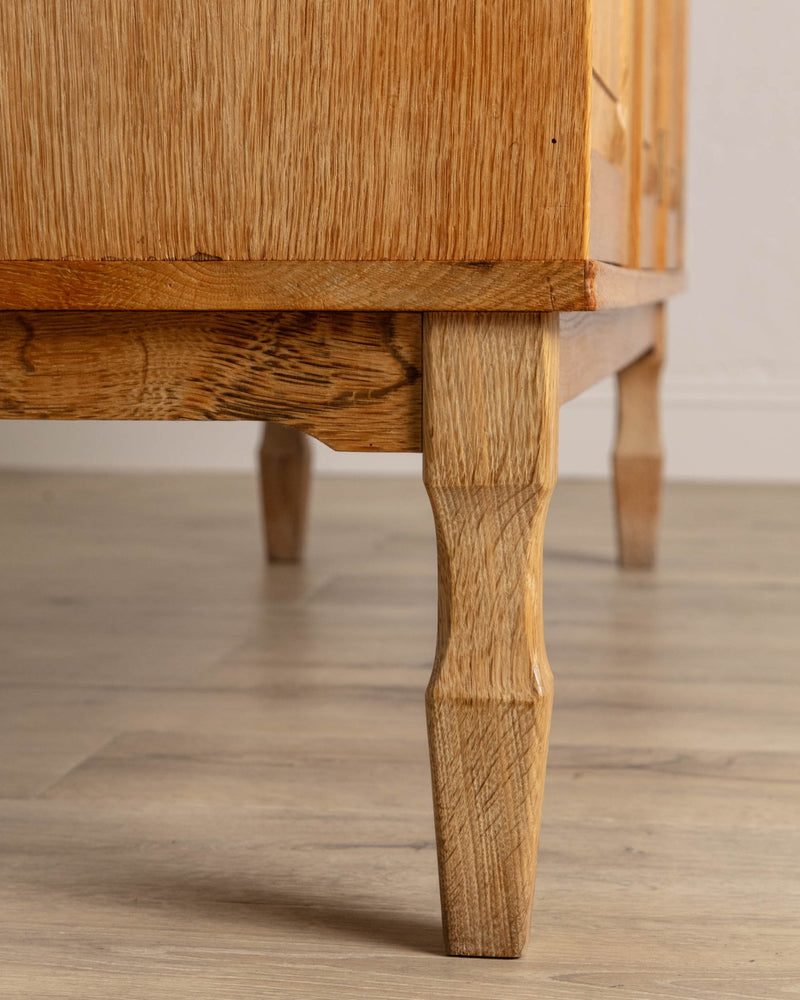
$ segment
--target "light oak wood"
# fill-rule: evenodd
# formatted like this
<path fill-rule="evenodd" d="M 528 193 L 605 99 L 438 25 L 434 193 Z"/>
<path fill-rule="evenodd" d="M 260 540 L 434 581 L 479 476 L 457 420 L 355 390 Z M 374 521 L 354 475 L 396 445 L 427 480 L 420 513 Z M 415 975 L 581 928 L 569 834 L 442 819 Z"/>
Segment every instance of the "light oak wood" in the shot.
<path fill-rule="evenodd" d="M 8 310 L 213 310 L 408 311 L 465 310 L 488 311 L 591 311 L 659 301 L 682 290 L 684 277 L 680 271 L 640 271 L 588 260 L 566 261 L 498 262 L 287 262 L 0 262 L 0 308 Z"/>
<path fill-rule="evenodd" d="M 264 427 L 259 452 L 261 499 L 266 554 L 270 562 L 297 562 L 303 557 L 306 535 L 311 468 L 310 448 L 307 436 L 297 428 L 268 422 Z"/>
<path fill-rule="evenodd" d="M 588 310 L 618 309 L 659 302 L 680 293 L 684 289 L 685 281 L 683 272 L 676 270 L 655 270 L 626 268 L 600 262 L 589 262 L 587 266 L 587 286 L 590 290 Z"/>
<path fill-rule="evenodd" d="M 623 263 L 630 267 L 637 268 L 641 266 L 642 256 L 641 250 L 643 226 L 643 188 L 645 112 L 645 65 L 652 57 L 645 44 L 645 0 L 630 0 L 630 43 L 631 47 L 629 92 L 630 100 L 630 124 L 628 140 L 627 253 Z"/>
<path fill-rule="evenodd" d="M 424 276 L 391 270 L 387 301 L 378 299 L 383 264 L 556 262 L 598 259 L 624 266 L 680 267 L 685 56 L 685 0 L 541 0 L 488 0 L 477 7 L 417 0 L 383 0 L 367 9 L 355 0 L 303 0 L 290 11 L 277 0 L 180 0 L 154 12 L 147 0 L 109 0 L 84 17 L 79 0 L 8 0 L 0 32 L 0 64 L 8 95 L 0 112 L 0 260 L 105 264 L 294 263 L 303 269 L 237 273 L 236 284 L 211 302 L 187 277 L 235 273 L 131 268 L 90 272 L 49 270 L 61 301 L 6 301 L 7 308 L 119 308 L 125 300 L 134 308 L 544 309 L 542 301 L 503 299 L 496 279 L 472 301 L 414 299 L 412 289 Z M 357 286 L 351 299 L 342 298 L 345 273 Z M 103 275 L 117 284 L 98 301 Z M 458 271 L 446 270 L 448 284 L 459 284 Z M 353 263 L 375 264 L 359 275 Z"/>
<path fill-rule="evenodd" d="M 683 180 L 685 100 L 685 52 L 686 0 L 592 0 L 592 80 L 590 257 L 632 268 L 679 269 L 682 263 Z"/>
<path fill-rule="evenodd" d="M 559 321 L 560 351 L 559 403 L 564 404 L 608 376 L 625 368 L 652 348 L 656 341 L 658 306 L 642 306 L 624 309 L 587 313 L 562 314 Z"/>
<path fill-rule="evenodd" d="M 276 515 L 291 536 L 299 539 L 301 515 L 289 516 L 304 477 L 303 430 L 342 450 L 422 451 L 421 320 L 417 314 L 323 314 L 51 312 L 29 312 L 0 314 L 0 419 L 257 419 L 267 416 L 275 423 L 265 431 L 261 460 L 264 491 L 282 499 L 275 504 Z M 565 403 L 643 355 L 655 343 L 654 305 L 619 310 L 561 315 L 559 402 Z"/>
<path fill-rule="evenodd" d="M 641 358 L 619 372 L 617 379 L 618 425 L 613 464 L 619 561 L 624 568 L 651 568 L 655 562 L 659 520 L 663 459 L 661 438 L 659 386 L 664 353 L 665 321 L 666 307 L 662 305 L 654 308 L 644 321 L 649 323 L 655 347 Z"/>
<path fill-rule="evenodd" d="M 535 260 L 584 258 L 588 228 L 589 9 L 586 0 L 484 0 L 478 5 L 424 0 L 202 0 L 104 0 L 87 8 L 85 0 L 4 0 L 0 33 L 0 72 L 5 94 L 0 110 L 0 259 L 205 259 L 325 261 L 374 260 Z"/>
<path fill-rule="evenodd" d="M 670 120 L 669 127 L 671 139 L 668 184 L 666 199 L 669 206 L 667 226 L 667 244 L 666 259 L 669 266 L 682 268 L 684 263 L 685 227 L 685 176 L 686 142 L 687 64 L 688 0 L 673 0 L 673 21 L 671 34 L 673 45 L 673 93 L 669 105 Z"/>
<path fill-rule="evenodd" d="M 658 20 L 658 0 L 638 0 L 641 6 L 641 28 L 642 66 L 641 87 L 642 141 L 640 154 L 641 164 L 639 267 L 654 268 L 656 264 L 656 219 L 658 211 L 659 164 L 659 148 L 663 151 L 665 147 L 658 137 L 655 103 L 657 68 L 661 62 L 659 57 Z"/>
<path fill-rule="evenodd" d="M 686 0 L 638 0 L 640 27 L 639 42 L 642 53 L 641 95 L 642 135 L 640 252 L 638 267 L 677 268 L 681 266 L 683 255 L 683 174 L 685 111 L 685 48 Z"/>
<path fill-rule="evenodd" d="M 662 269 L 668 267 L 668 218 L 670 210 L 672 154 L 674 138 L 671 134 L 672 104 L 675 99 L 676 91 L 673 75 L 673 45 L 672 34 L 675 0 L 655 3 L 657 44 L 655 67 L 655 85 L 654 104 L 657 168 L 657 201 L 655 225 L 655 267 Z"/>
<path fill-rule="evenodd" d="M 419 314 L 288 313 L 64 312 L 0 312 L 0 415 L 5 418 L 259 420 L 290 424 L 339 450 L 419 451 L 421 399 L 421 328 Z"/>
<path fill-rule="evenodd" d="M 233 309 L 386 310 L 465 309 L 588 309 L 586 264 L 582 261 L 520 262 L 343 261 L 339 262 L 296 261 L 284 262 L 199 261 L 75 262 L 0 262 L 0 307 L 12 309 Z"/>
<path fill-rule="evenodd" d="M 351 0 L 305 0 L 290 12 L 276 0 L 179 0 L 167 10 L 152 11 L 146 0 L 110 0 L 84 18 L 78 0 L 9 0 L 0 30 L 0 58 L 7 98 L 0 113 L 0 306 L 10 309 L 594 310 L 662 300 L 677 289 L 681 234 L 685 0 L 600 0 L 488 1 L 475 8 L 410 0 L 381 0 L 378 11 Z M 590 256 L 634 269 L 606 275 Z M 635 271 L 639 264 L 672 270 L 668 279 Z"/>
<path fill-rule="evenodd" d="M 632 141 L 636 124 L 631 105 L 632 101 L 633 61 L 636 55 L 632 40 L 633 0 L 592 0 L 592 118 L 591 137 L 592 159 L 591 186 L 590 257 L 622 265 L 637 265 L 629 259 L 627 244 L 630 232 L 636 225 L 629 212 Z"/>
<path fill-rule="evenodd" d="M 626 222 L 626 179 L 622 170 L 602 157 L 597 152 L 593 152 L 591 163 L 592 203 L 592 239 L 590 250 L 592 257 L 596 259 L 621 265 L 626 259 L 626 244 L 628 233 Z"/>
<path fill-rule="evenodd" d="M 434 511 L 439 568 L 439 625 L 435 666 L 426 696 L 445 939 L 450 954 L 511 957 L 522 953 L 530 922 L 552 699 L 552 677 L 545 650 L 542 621 L 542 543 L 546 511 L 557 473 L 558 375 L 558 324 L 553 314 L 431 314 L 424 319 L 424 384 L 423 477 Z"/>

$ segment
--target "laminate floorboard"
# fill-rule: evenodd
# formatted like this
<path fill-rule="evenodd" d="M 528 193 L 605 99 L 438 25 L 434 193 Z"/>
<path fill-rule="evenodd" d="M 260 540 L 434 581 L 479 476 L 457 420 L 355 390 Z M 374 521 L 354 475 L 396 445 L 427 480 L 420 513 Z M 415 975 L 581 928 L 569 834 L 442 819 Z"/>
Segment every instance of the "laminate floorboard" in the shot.
<path fill-rule="evenodd" d="M 659 569 L 622 573 L 614 563 L 610 488 L 605 484 L 564 482 L 557 487 L 545 537 L 545 620 L 556 693 L 532 937 L 521 961 L 451 959 L 443 956 L 423 701 L 434 650 L 436 590 L 432 516 L 422 486 L 414 480 L 316 480 L 306 565 L 262 565 L 255 476 L 4 474 L 0 479 L 0 999 L 159 998 L 471 998 L 487 1000 L 783 1000 L 800 994 L 800 486 L 674 485 L 667 488 Z"/>

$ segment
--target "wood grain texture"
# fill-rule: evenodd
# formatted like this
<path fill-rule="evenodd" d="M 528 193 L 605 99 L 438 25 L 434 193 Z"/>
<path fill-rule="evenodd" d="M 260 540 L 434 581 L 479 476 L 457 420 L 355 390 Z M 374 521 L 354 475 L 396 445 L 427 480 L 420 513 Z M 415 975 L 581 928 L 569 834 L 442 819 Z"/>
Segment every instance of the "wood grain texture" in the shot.
<path fill-rule="evenodd" d="M 633 0 L 592 0 L 592 80 L 591 143 L 592 153 L 590 234 L 589 253 L 591 257 L 620 265 L 631 265 L 627 251 L 628 233 L 634 222 L 628 210 L 629 189 L 631 176 L 631 132 L 634 127 L 631 104 L 632 65 L 636 56 L 632 42 Z"/>
<path fill-rule="evenodd" d="M 685 208 L 686 204 L 685 183 L 687 92 L 688 0 L 673 0 L 673 21 L 671 34 L 673 45 L 673 76 L 675 83 L 673 99 L 670 105 L 671 120 L 669 126 L 671 138 L 667 198 L 669 209 L 667 225 L 667 241 L 666 256 L 667 266 L 681 268 L 684 264 L 685 222 Z"/>
<path fill-rule="evenodd" d="M 685 286 L 684 272 L 677 270 L 629 269 L 601 262 L 589 261 L 586 268 L 587 306 L 589 310 L 619 309 L 660 302 L 683 291 Z"/>
<path fill-rule="evenodd" d="M 681 266 L 683 254 L 683 195 L 686 65 L 686 0 L 636 0 L 641 9 L 643 60 L 641 108 L 642 112 L 641 231 L 639 267 L 674 268 Z"/>
<path fill-rule="evenodd" d="M 588 224 L 589 9 L 585 0 L 483 0 L 475 5 L 453 0 L 202 0 L 4 0 L 0 27 L 0 76 L 5 90 L 0 115 L 0 260 L 44 259 L 431 260 L 579 259 L 586 256 Z"/>
<path fill-rule="evenodd" d="M 272 518 L 285 525 L 271 531 L 272 538 L 288 532 L 285 551 L 293 551 L 299 542 L 305 463 L 302 429 L 343 450 L 422 451 L 421 318 L 415 314 L 324 314 L 92 312 L 0 312 L 0 419 L 258 419 L 266 415 L 279 422 L 266 427 L 261 454 L 263 489 L 275 499 Z M 654 344 L 653 305 L 601 312 L 561 314 L 559 402 L 564 403 L 645 353 Z"/>
<path fill-rule="evenodd" d="M 0 416 L 7 418 L 102 419 L 260 420 L 290 424 L 340 450 L 419 450 L 421 398 L 421 322 L 418 314 L 285 313 L 142 313 L 0 312 Z"/>
<path fill-rule="evenodd" d="M 633 268 L 677 269 L 682 263 L 683 178 L 685 99 L 686 0 L 592 0 L 592 57 L 593 75 L 591 143 L 592 151 L 590 257 Z"/>
<path fill-rule="evenodd" d="M 265 545 L 268 562 L 297 562 L 301 560 L 305 546 L 311 473 L 311 455 L 307 436 L 297 428 L 268 422 L 264 427 L 259 453 L 261 497 Z"/>
<path fill-rule="evenodd" d="M 640 186 L 639 193 L 640 215 L 639 254 L 637 266 L 644 268 L 655 268 L 655 222 L 657 207 L 658 170 L 654 104 L 657 45 L 656 25 L 656 0 L 637 0 L 641 10 L 641 28 L 642 62 L 640 107 L 641 111 Z"/>
<path fill-rule="evenodd" d="M 560 348 L 559 403 L 563 404 L 576 397 L 594 384 L 626 367 L 653 347 L 656 337 L 656 316 L 660 307 L 648 305 L 616 310 L 606 310 L 594 313 L 575 313 L 561 315 L 559 324 Z"/>
<path fill-rule="evenodd" d="M 634 270 L 588 260 L 514 262 L 286 262 L 0 262 L 0 308 L 8 310 L 230 310 L 463 311 L 589 311 L 659 301 L 682 290 L 684 277 L 680 271 L 659 272 Z"/>
<path fill-rule="evenodd" d="M 660 378 L 664 354 L 666 307 L 662 305 L 651 308 L 649 320 L 654 342 L 653 349 L 620 372 L 617 379 L 618 427 L 613 461 L 619 562 L 625 568 L 647 568 L 654 565 L 657 547 L 663 463 L 660 408 Z"/>
<path fill-rule="evenodd" d="M 648 57 L 645 42 L 645 17 L 644 0 L 630 0 L 631 7 L 630 34 L 631 55 L 630 64 L 631 73 L 629 86 L 630 104 L 629 146 L 628 153 L 627 230 L 627 251 L 623 263 L 632 268 L 640 268 L 642 257 L 641 248 L 642 240 L 645 107 L 645 62 Z"/>
<path fill-rule="evenodd" d="M 444 927 L 450 954 L 517 957 L 525 946 L 530 922 L 552 699 L 552 677 L 545 650 L 542 621 L 542 541 L 546 511 L 557 473 L 558 318 L 551 314 L 433 314 L 424 318 L 424 370 L 423 475 L 434 512 L 439 568 L 439 624 L 436 661 L 426 697 Z"/>
<path fill-rule="evenodd" d="M 626 249 L 628 237 L 628 218 L 626 212 L 626 177 L 624 172 L 619 166 L 609 162 L 594 150 L 591 161 L 592 207 L 592 220 L 590 250 L 592 258 L 621 265 L 626 259 Z"/>
<path fill-rule="evenodd" d="M 669 219 L 671 210 L 672 188 L 673 149 L 675 138 L 672 132 L 673 118 L 672 106 L 677 100 L 679 85 L 675 77 L 674 43 L 673 39 L 674 13 L 677 0 L 661 0 L 655 5 L 657 42 L 654 86 L 655 90 L 654 99 L 657 181 L 656 193 L 657 199 L 655 226 L 655 267 L 661 269 L 669 267 Z"/>

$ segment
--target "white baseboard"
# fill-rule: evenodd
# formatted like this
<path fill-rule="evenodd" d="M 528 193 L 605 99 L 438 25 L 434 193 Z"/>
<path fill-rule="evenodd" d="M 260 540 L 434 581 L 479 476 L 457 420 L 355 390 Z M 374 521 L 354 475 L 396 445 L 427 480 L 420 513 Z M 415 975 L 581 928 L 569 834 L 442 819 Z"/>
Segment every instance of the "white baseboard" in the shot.
<path fill-rule="evenodd" d="M 666 379 L 663 400 L 667 476 L 674 479 L 800 481 L 800 383 L 788 380 L 719 380 L 675 377 Z M 250 423 L 206 423 L 7 421 L 0 423 L 0 467 L 11 468 L 104 471 L 174 470 L 179 471 L 251 471 L 260 427 Z M 606 477 L 613 438 L 614 408 L 613 383 L 608 380 L 561 409 L 560 474 L 565 477 Z M 389 475 L 420 475 L 420 455 L 341 454 L 319 445 L 315 450 L 316 469 L 322 474 Z"/>

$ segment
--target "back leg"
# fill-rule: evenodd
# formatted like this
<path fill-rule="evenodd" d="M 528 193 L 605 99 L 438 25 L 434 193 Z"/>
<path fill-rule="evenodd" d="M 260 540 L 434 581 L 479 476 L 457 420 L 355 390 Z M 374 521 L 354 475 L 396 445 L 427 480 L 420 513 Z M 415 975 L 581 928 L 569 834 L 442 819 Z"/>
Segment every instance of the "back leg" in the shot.
<path fill-rule="evenodd" d="M 304 550 L 306 533 L 308 498 L 310 482 L 310 449 L 307 435 L 295 428 L 266 422 L 259 453 L 263 520 L 267 559 L 271 562 L 294 562 L 301 560 Z"/>
<path fill-rule="evenodd" d="M 618 373 L 618 426 L 614 460 L 615 497 L 619 563 L 626 568 L 648 568 L 654 565 L 657 545 L 662 477 L 662 456 L 660 406 L 660 379 L 664 353 L 665 307 L 662 303 L 654 313 L 655 330 L 655 346 L 651 351 Z"/>

